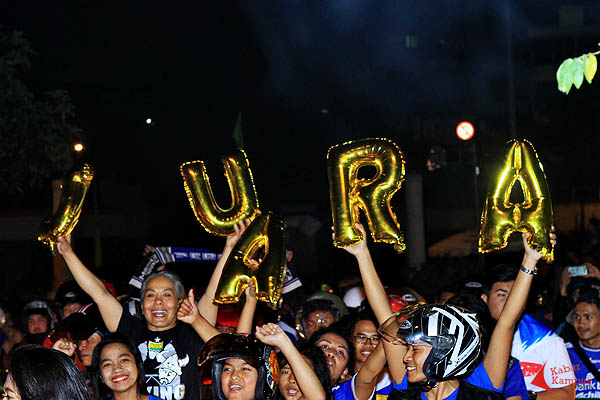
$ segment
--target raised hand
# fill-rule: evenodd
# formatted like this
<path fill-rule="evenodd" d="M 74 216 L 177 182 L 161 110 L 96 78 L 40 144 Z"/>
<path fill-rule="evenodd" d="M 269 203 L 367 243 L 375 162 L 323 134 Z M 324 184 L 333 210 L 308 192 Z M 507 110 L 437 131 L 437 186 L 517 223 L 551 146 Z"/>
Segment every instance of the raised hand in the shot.
<path fill-rule="evenodd" d="M 583 277 L 590 278 L 596 278 L 600 279 L 600 270 L 595 266 L 588 262 L 586 262 L 585 265 L 587 267 L 588 273 Z"/>
<path fill-rule="evenodd" d="M 65 237 L 62 236 L 57 238 L 57 249 L 59 253 L 60 254 L 64 256 L 68 254 L 73 252 L 71 245 L 71 235 L 69 235 Z"/>
<path fill-rule="evenodd" d="M 525 252 L 523 263 L 522 265 L 526 267 L 533 267 L 542 256 L 542 254 L 531 248 L 528 244 L 528 240 L 530 236 L 530 232 L 523 232 L 522 235 L 523 244 Z M 557 241 L 556 240 L 557 236 L 554 232 L 555 228 L 552 227 L 550 235 L 550 241 L 552 245 L 556 245 Z M 533 265 L 530 264 L 533 263 Z"/>
<path fill-rule="evenodd" d="M 246 288 L 244 292 L 246 298 L 246 302 L 251 301 L 257 302 L 256 295 L 256 289 L 254 285 L 253 281 L 251 281 Z"/>
<path fill-rule="evenodd" d="M 363 253 L 368 252 L 367 241 L 367 233 L 362 224 L 358 223 L 354 223 L 354 227 L 360 231 L 363 239 L 359 242 L 353 245 L 344 247 L 342 248 L 354 256 L 358 256 Z M 335 233 L 332 233 L 332 239 L 335 240 Z M 332 226 L 332 232 L 334 229 Z"/>
<path fill-rule="evenodd" d="M 61 338 L 55 342 L 52 347 L 54 349 L 60 351 L 65 354 L 69 357 L 72 357 L 77 346 L 73 342 L 66 338 Z"/>
<path fill-rule="evenodd" d="M 567 288 L 570 283 L 571 279 L 571 275 L 567 267 L 565 267 L 561 275 L 561 283 L 560 292 L 563 297 L 567 296 Z"/>
<path fill-rule="evenodd" d="M 260 327 L 256 326 L 256 337 L 263 343 L 268 345 L 275 346 L 280 348 L 286 344 L 291 341 L 280 326 L 272 323 L 268 323 Z"/>
<path fill-rule="evenodd" d="M 200 315 L 197 305 L 196 305 L 194 296 L 193 289 L 190 289 L 189 293 L 187 298 L 184 298 L 179 307 L 177 313 L 177 319 L 190 325 L 194 323 Z"/>
<path fill-rule="evenodd" d="M 152 246 L 148 244 L 147 243 L 144 247 L 143 253 L 142 254 L 143 256 L 147 256 L 150 253 L 155 253 L 155 247 Z"/>
<path fill-rule="evenodd" d="M 226 241 L 226 247 L 233 248 L 235 245 L 239 240 L 249 225 L 250 225 L 251 221 L 250 219 L 244 219 L 246 220 L 242 220 L 235 224 L 234 228 L 235 232 L 233 235 L 227 236 Z"/>

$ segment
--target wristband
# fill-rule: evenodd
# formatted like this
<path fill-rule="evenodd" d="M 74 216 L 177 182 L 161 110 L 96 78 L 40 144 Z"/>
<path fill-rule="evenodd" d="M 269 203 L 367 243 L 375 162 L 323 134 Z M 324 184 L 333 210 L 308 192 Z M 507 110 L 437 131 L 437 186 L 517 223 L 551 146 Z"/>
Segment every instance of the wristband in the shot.
<path fill-rule="evenodd" d="M 520 270 L 529 275 L 536 275 L 538 271 L 537 267 L 533 267 L 535 268 L 532 270 L 528 269 L 522 265 L 520 266 Z"/>

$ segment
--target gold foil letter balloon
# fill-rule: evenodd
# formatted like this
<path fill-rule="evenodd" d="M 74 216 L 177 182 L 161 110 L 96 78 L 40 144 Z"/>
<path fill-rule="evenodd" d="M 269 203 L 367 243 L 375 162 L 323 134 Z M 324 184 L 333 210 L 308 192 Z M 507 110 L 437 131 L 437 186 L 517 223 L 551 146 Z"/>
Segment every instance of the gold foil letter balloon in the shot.
<path fill-rule="evenodd" d="M 285 273 L 286 249 L 284 224 L 282 218 L 271 212 L 264 214 L 259 214 L 252 222 L 233 249 L 225 264 L 216 293 L 215 302 L 219 304 L 234 303 L 238 302 L 241 295 L 250 282 L 254 283 L 257 299 L 266 302 L 271 308 L 276 308 L 280 299 Z"/>
<path fill-rule="evenodd" d="M 232 235 L 235 231 L 234 227 L 237 222 L 247 218 L 253 218 L 258 211 L 259 204 L 248 160 L 244 151 L 240 149 L 231 155 L 221 159 L 232 196 L 232 201 L 230 207 L 226 209 L 220 207 L 216 202 L 203 161 L 195 161 L 182 164 L 180 168 L 184 183 L 184 187 L 191 206 L 197 219 L 209 233 L 222 236 Z"/>
<path fill-rule="evenodd" d="M 81 170 L 76 171 L 68 175 L 65 179 L 62 189 L 61 201 L 55 214 L 41 223 L 41 232 L 37 239 L 49 246 L 51 251 L 54 253 L 58 236 L 66 236 L 71 233 L 78 221 L 84 200 L 94 175 L 94 168 L 87 164 L 84 164 Z"/>
<path fill-rule="evenodd" d="M 400 188 L 404 180 L 405 170 L 405 163 L 403 154 L 393 141 L 382 138 L 376 138 L 347 142 L 330 148 L 327 154 L 330 197 L 335 237 L 334 245 L 338 247 L 344 247 L 352 245 L 362 240 L 361 234 L 353 225 L 359 221 L 359 209 L 363 210 L 366 215 L 373 240 L 377 242 L 392 243 L 397 250 L 405 250 L 405 244 L 403 235 L 396 217 L 391 208 L 390 201 L 395 192 Z M 358 178 L 358 172 L 362 166 L 373 166 L 376 171 L 375 176 L 368 178 Z"/>
<path fill-rule="evenodd" d="M 506 246 L 510 234 L 516 231 L 530 233 L 528 245 L 542 254 L 543 258 L 549 261 L 553 260 L 553 246 L 550 241 L 549 235 L 553 224 L 553 211 L 547 182 L 542 165 L 532 144 L 526 140 L 510 140 L 509 149 L 495 177 L 491 178 L 490 185 L 482 215 L 481 229 L 479 240 L 479 251 L 483 253 L 501 249 Z M 521 203 L 511 203 L 509 197 L 517 180 L 520 184 L 525 200 Z"/>

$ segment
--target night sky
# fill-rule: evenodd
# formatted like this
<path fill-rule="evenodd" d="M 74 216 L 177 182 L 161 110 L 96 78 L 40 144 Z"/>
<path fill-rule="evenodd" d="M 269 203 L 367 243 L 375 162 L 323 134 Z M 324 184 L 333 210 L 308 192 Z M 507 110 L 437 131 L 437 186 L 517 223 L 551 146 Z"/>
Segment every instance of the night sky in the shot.
<path fill-rule="evenodd" d="M 177 2 L 147 0 L 110 2 L 78 1 L 51 2 L 43 1 L 4 2 L 0 7 L 0 25 L 6 30 L 22 30 L 38 55 L 32 59 L 32 69 L 20 76 L 36 94 L 53 88 L 69 90 L 76 108 L 76 122 L 84 131 L 87 150 L 83 158 L 97 167 L 96 181 L 140 187 L 153 219 L 149 239 L 175 238 L 186 245 L 190 234 L 209 240 L 196 222 L 186 200 L 179 169 L 181 162 L 204 159 L 218 196 L 228 196 L 218 157 L 237 148 L 232 135 L 238 113 L 242 113 L 244 140 L 263 210 L 279 211 L 284 214 L 309 213 L 325 221 L 330 216 L 325 159 L 328 147 L 344 141 L 367 137 L 388 137 L 405 150 L 408 170 L 426 174 L 424 164 L 427 147 L 436 143 L 457 146 L 453 122 L 468 118 L 484 127 L 477 140 L 483 167 L 508 139 L 506 72 L 505 2 L 472 0 L 396 1 Z M 583 181 L 590 178 L 590 167 L 580 160 L 593 159 L 598 121 L 596 114 L 597 81 L 565 96 L 550 86 L 531 103 L 529 69 L 537 54 L 546 54 L 549 46 L 561 47 L 563 53 L 555 51 L 552 62 L 587 51 L 595 51 L 598 38 L 567 45 L 562 41 L 544 45 L 532 44 L 526 35 L 532 26 L 557 25 L 560 1 L 520 1 L 510 5 L 515 75 L 519 136 L 532 137 L 547 166 L 547 173 L 557 179 L 549 185 L 559 189 L 559 180 Z M 583 1 L 586 24 L 600 24 L 600 7 L 597 1 Z M 423 128 L 430 119 L 450 121 L 426 137 Z M 456 187 L 454 182 L 441 175 L 430 180 Z M 101 208 L 109 210 L 117 205 L 101 196 Z M 480 181 L 482 197 L 487 181 Z"/>

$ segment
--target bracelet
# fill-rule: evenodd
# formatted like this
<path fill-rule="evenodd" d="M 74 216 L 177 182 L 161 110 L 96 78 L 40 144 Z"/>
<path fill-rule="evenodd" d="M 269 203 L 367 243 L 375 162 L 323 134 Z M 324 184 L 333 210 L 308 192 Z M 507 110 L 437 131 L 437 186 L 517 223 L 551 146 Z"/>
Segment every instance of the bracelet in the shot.
<path fill-rule="evenodd" d="M 529 395 L 529 400 L 536 400 L 537 398 L 537 393 L 532 391 L 528 391 Z"/>
<path fill-rule="evenodd" d="M 534 270 L 527 269 L 527 268 L 522 265 L 520 266 L 520 270 L 529 275 L 536 275 L 538 271 L 537 267 L 534 267 Z"/>

